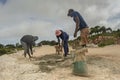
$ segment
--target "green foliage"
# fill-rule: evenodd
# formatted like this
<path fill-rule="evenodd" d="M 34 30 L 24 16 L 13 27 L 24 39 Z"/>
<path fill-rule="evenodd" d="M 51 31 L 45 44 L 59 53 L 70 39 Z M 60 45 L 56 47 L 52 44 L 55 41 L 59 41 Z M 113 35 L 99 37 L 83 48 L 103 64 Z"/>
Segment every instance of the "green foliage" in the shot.
<path fill-rule="evenodd" d="M 7 53 L 7 50 L 5 49 L 0 49 L 0 56 Z"/>
<path fill-rule="evenodd" d="M 112 29 L 110 27 L 106 28 L 105 26 L 99 27 L 101 26 L 94 26 L 96 27 L 91 27 L 90 30 L 90 35 L 96 34 L 95 35 L 108 33 L 112 33 Z"/>
<path fill-rule="evenodd" d="M 0 49 L 0 56 L 6 54 L 10 54 L 15 52 L 15 50 L 5 48 L 1 48 L 3 49 Z"/>
<path fill-rule="evenodd" d="M 74 43 L 80 41 L 81 40 L 80 35 L 77 39 L 71 40 L 68 41 L 69 45 L 73 46 Z"/>
<path fill-rule="evenodd" d="M 72 44 L 74 41 L 75 40 L 70 40 L 68 41 L 69 45 L 73 45 Z"/>
<path fill-rule="evenodd" d="M 111 45 L 116 43 L 115 42 L 113 39 L 107 39 L 109 40 L 104 40 L 100 43 L 98 45 L 99 47 L 103 47 L 107 45 Z"/>
<path fill-rule="evenodd" d="M 4 47 L 14 49 L 15 47 L 15 45 L 11 44 L 9 44 Z"/>
<path fill-rule="evenodd" d="M 40 45 L 42 44 L 43 45 L 48 45 L 52 46 L 57 44 L 57 42 L 53 40 L 51 41 L 44 40 L 39 43 L 37 44 Z"/>
<path fill-rule="evenodd" d="M 22 48 L 22 45 L 18 43 L 16 43 L 16 48 Z"/>
<path fill-rule="evenodd" d="M 12 44 L 8 44 L 4 46 L 3 44 L 0 44 L 0 56 L 5 54 L 9 54 L 14 53 L 16 49 L 19 50 L 23 49 L 22 48 L 22 46 L 17 44 L 16 46 Z"/>
<path fill-rule="evenodd" d="M 98 34 L 96 35 L 92 35 L 94 36 L 89 37 L 89 39 L 93 40 L 97 38 L 97 37 L 101 35 Z"/>
<path fill-rule="evenodd" d="M 113 31 L 114 36 L 118 38 L 120 37 L 120 29 L 116 30 L 118 31 Z"/>
<path fill-rule="evenodd" d="M 89 37 L 90 41 L 92 41 L 94 43 L 94 42 L 96 43 L 96 40 L 98 43 L 97 43 L 99 47 L 99 46 L 102 47 L 107 45 L 115 44 L 115 41 L 117 38 L 120 38 L 120 29 L 116 30 L 116 31 L 113 31 L 110 27 L 106 28 L 105 26 L 95 26 L 95 27 L 92 27 L 90 28 L 90 37 Z M 110 39 L 104 39 L 105 37 L 109 37 L 110 36 L 110 37 L 113 37 L 113 39 L 111 38 Z M 102 36 L 102 39 L 101 40 L 99 39 L 99 36 Z M 99 41 L 100 40 L 100 41 Z"/>
<path fill-rule="evenodd" d="M 2 44 L 0 44 L 0 48 L 4 48 L 4 45 Z"/>

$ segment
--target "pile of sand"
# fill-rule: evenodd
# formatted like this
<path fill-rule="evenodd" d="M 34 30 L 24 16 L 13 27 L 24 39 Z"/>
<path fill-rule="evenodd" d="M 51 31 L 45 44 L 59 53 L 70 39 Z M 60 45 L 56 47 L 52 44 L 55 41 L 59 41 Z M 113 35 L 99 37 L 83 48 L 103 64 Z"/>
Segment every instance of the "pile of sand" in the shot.
<path fill-rule="evenodd" d="M 69 55 L 67 59 L 63 61 L 58 61 L 58 59 L 61 59 L 61 56 L 55 54 L 55 50 L 54 47 L 48 46 L 46 46 L 35 48 L 35 54 L 34 52 L 35 57 L 30 62 L 28 58 L 26 59 L 22 56 L 23 51 L 18 52 L 13 54 L 0 56 L 0 80 L 119 80 L 120 78 L 120 61 L 119 56 L 120 58 L 120 51 L 119 53 L 120 46 L 118 45 L 114 45 L 116 46 L 109 46 L 102 48 L 89 48 L 89 53 L 87 53 L 87 59 L 88 71 L 91 76 L 92 77 L 82 77 L 73 75 L 72 72 L 73 61 L 71 57 L 71 55 Z"/>

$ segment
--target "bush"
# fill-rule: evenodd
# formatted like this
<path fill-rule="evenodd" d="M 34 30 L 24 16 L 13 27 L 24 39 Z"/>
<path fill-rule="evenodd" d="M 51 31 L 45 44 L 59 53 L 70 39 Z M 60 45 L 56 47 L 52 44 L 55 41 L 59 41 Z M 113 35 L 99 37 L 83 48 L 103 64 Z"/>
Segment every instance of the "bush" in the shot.
<path fill-rule="evenodd" d="M 99 47 L 103 47 L 109 45 L 115 44 L 115 41 L 112 39 L 108 39 L 110 40 L 105 40 L 99 43 L 98 45 Z"/>
<path fill-rule="evenodd" d="M 15 49 L 3 48 L 1 49 L 0 50 L 0 56 L 6 54 L 10 54 L 15 52 Z"/>
<path fill-rule="evenodd" d="M 4 47 L 8 48 L 13 49 L 15 48 L 15 45 L 11 44 L 9 44 Z"/>
<path fill-rule="evenodd" d="M 0 56 L 7 53 L 7 50 L 5 49 L 0 49 Z"/>
<path fill-rule="evenodd" d="M 45 41 L 40 41 L 42 42 L 38 43 L 38 46 L 41 46 L 41 44 L 44 45 L 50 45 L 51 46 L 56 45 L 57 42 L 53 40 L 52 41 L 48 41 L 44 40 Z"/>
<path fill-rule="evenodd" d="M 2 44 L 0 44 L 0 48 L 4 48 L 4 45 Z"/>

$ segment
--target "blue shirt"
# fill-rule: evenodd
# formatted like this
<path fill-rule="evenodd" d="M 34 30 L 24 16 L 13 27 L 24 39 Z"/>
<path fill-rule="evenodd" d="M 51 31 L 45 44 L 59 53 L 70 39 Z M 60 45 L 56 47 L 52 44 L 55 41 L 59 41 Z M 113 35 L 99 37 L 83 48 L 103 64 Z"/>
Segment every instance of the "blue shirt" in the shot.
<path fill-rule="evenodd" d="M 74 11 L 69 15 L 74 18 L 72 19 L 76 22 L 75 18 L 78 17 L 80 21 L 79 28 L 81 30 L 84 28 L 88 27 L 88 26 L 83 18 L 80 14 L 81 13 L 79 13 L 75 11 Z"/>

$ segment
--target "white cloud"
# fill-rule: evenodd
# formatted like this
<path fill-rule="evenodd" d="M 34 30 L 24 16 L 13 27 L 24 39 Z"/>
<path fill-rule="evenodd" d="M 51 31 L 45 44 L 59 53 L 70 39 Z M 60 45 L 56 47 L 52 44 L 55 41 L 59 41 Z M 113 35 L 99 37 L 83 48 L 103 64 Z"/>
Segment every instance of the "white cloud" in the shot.
<path fill-rule="evenodd" d="M 55 29 L 61 29 L 65 31 L 72 37 L 73 35 L 75 24 L 71 17 L 67 17 L 67 12 L 69 8 L 72 8 L 78 11 L 79 11 L 86 21 L 89 26 L 103 25 L 108 26 L 113 28 L 114 27 L 119 24 L 120 24 L 119 19 L 117 19 L 118 21 L 113 22 L 110 17 L 115 18 L 114 16 L 120 13 L 120 4 L 119 6 L 120 1 L 118 0 L 115 1 L 111 0 L 91 0 L 93 1 L 87 0 L 7 0 L 6 4 L 2 5 L 0 3 L 0 38 L 4 40 L 7 39 L 6 41 L 9 40 L 15 41 L 21 38 L 24 34 L 28 34 L 37 35 L 40 37 L 40 40 L 45 40 L 43 39 L 52 40 L 56 39 L 54 33 Z M 0 40 L 0 44 L 2 42 L 4 42 Z"/>

